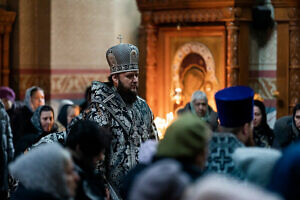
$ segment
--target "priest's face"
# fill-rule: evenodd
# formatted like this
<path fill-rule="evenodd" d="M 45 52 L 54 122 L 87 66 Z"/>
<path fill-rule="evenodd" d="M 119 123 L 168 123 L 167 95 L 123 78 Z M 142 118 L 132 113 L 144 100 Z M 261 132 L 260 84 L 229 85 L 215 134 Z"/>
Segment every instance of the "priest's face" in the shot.
<path fill-rule="evenodd" d="M 120 86 L 120 83 L 123 87 L 123 88 L 129 92 L 134 93 L 137 95 L 138 89 L 139 80 L 138 79 L 138 71 L 133 71 L 135 72 L 127 72 L 121 73 L 118 75 L 119 79 L 119 83 L 118 86 Z"/>
<path fill-rule="evenodd" d="M 137 71 L 135 72 L 126 72 L 114 75 L 113 80 L 118 92 L 122 98 L 127 104 L 131 104 L 135 102 L 137 98 L 138 86 L 138 73 Z"/>

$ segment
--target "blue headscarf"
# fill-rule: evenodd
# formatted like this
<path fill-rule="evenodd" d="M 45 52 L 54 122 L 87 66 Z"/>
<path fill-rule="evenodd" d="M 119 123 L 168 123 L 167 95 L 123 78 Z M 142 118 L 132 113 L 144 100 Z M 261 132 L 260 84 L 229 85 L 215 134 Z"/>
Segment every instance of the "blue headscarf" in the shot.
<path fill-rule="evenodd" d="M 269 185 L 269 189 L 281 195 L 287 200 L 293 200 L 300 199 L 300 192 L 299 188 L 300 182 L 300 142 L 293 144 L 286 148 L 283 153 L 282 157 L 279 159 L 274 168 L 273 171 L 272 177 Z"/>

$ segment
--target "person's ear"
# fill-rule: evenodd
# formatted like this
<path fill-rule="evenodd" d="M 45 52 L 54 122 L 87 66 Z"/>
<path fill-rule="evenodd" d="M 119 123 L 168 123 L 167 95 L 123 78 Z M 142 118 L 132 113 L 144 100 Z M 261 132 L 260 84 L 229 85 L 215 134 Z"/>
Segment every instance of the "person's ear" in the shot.
<path fill-rule="evenodd" d="M 113 84 L 116 86 L 118 86 L 118 82 L 119 78 L 117 74 L 113 74 L 112 77 Z"/>
<path fill-rule="evenodd" d="M 251 130 L 250 123 L 245 123 L 243 126 L 243 131 L 242 132 L 244 137 L 248 138 L 251 134 L 251 132 L 250 128 Z"/>
<path fill-rule="evenodd" d="M 254 145 L 253 136 L 253 131 L 252 122 L 248 123 L 245 123 L 243 126 L 243 132 L 242 130 L 243 137 L 245 142 L 244 143 L 248 145 L 246 146 L 252 146 Z"/>

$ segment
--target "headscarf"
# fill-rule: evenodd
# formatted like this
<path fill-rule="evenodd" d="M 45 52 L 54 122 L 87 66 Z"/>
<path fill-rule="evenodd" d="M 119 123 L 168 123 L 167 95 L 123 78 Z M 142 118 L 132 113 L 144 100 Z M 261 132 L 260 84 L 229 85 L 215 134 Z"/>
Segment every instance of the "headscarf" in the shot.
<path fill-rule="evenodd" d="M 36 89 L 39 90 L 43 91 L 44 90 L 37 86 L 33 86 L 31 87 L 26 90 L 24 102 L 25 106 L 32 112 L 34 112 L 32 107 L 31 98 L 31 94 L 32 90 Z"/>
<path fill-rule="evenodd" d="M 293 132 L 298 134 L 296 135 L 299 136 L 300 134 L 300 130 L 296 127 L 295 120 L 295 116 L 297 111 L 300 110 L 300 103 L 296 104 L 296 105 L 293 109 L 293 118 L 292 122 L 293 120 L 292 126 Z"/>
<path fill-rule="evenodd" d="M 65 171 L 66 164 L 71 158 L 70 153 L 62 148 L 59 144 L 54 143 L 42 145 L 38 148 L 32 150 L 27 153 L 20 156 L 13 162 L 9 166 L 10 172 L 13 177 L 17 179 L 23 184 L 25 188 L 33 190 L 37 190 L 45 192 L 51 194 L 57 198 L 66 199 L 70 196 L 66 182 Z"/>
<path fill-rule="evenodd" d="M 48 105 L 44 105 L 39 107 L 38 107 L 33 114 L 33 116 L 31 118 L 31 122 L 38 132 L 40 134 L 42 134 L 44 131 L 41 124 L 40 119 L 41 112 L 42 108 L 46 106 L 48 107 Z M 52 130 L 57 128 L 54 123 L 53 127 L 52 127 L 50 132 L 52 132 Z M 54 118 L 54 112 L 52 108 L 53 116 Z"/>
<path fill-rule="evenodd" d="M 299 188 L 300 182 L 300 144 L 299 142 L 294 144 L 293 144 L 286 148 L 283 152 L 283 156 L 279 159 L 274 168 L 269 188 L 273 191 L 278 193 L 283 196 L 286 200 L 293 200 L 300 199 L 300 192 Z"/>
<path fill-rule="evenodd" d="M 198 117 L 190 113 L 186 113 L 181 116 L 167 128 L 164 139 L 160 141 L 157 148 L 157 152 L 156 156 L 160 157 L 183 158 L 192 158 L 200 153 L 204 152 L 211 135 L 211 131 L 205 122 Z"/>
<path fill-rule="evenodd" d="M 67 104 L 63 105 L 59 111 L 59 113 L 57 119 L 62 125 L 66 128 L 68 124 L 67 122 L 68 108 L 72 106 L 72 104 Z"/>
<path fill-rule="evenodd" d="M 194 102 L 196 100 L 204 100 L 206 103 L 206 111 L 205 116 L 200 117 L 203 120 L 207 122 L 209 122 L 210 118 L 210 114 L 211 110 L 209 108 L 207 97 L 205 93 L 201 91 L 198 90 L 196 91 L 192 94 L 190 105 L 191 107 L 191 112 L 195 114 L 199 117 L 198 114 L 197 114 L 195 109 Z"/>

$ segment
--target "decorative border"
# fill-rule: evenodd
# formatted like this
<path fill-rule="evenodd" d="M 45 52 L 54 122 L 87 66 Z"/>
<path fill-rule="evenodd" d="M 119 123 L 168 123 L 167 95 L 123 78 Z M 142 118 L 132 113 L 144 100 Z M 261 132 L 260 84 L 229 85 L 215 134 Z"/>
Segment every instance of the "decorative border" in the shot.
<path fill-rule="evenodd" d="M 20 69 L 16 71 L 20 74 L 49 74 L 53 75 L 60 74 L 109 74 L 110 72 L 110 70 L 108 69 L 43 69 L 27 68 L 23 68 L 25 69 Z"/>
<path fill-rule="evenodd" d="M 80 98 L 81 99 L 87 86 L 91 84 L 91 82 L 96 80 L 99 81 L 106 81 L 109 73 L 94 73 L 89 74 L 85 73 L 64 73 L 66 72 L 53 74 L 45 73 L 25 74 L 21 74 L 19 78 L 20 83 L 18 87 L 20 92 L 20 99 L 23 99 L 25 94 L 26 89 L 34 85 L 38 85 L 44 89 L 46 93 L 45 95 L 48 97 L 57 99 L 64 98 L 76 99 Z"/>

